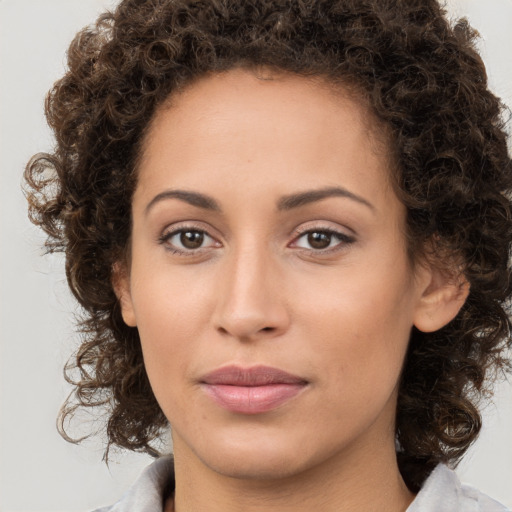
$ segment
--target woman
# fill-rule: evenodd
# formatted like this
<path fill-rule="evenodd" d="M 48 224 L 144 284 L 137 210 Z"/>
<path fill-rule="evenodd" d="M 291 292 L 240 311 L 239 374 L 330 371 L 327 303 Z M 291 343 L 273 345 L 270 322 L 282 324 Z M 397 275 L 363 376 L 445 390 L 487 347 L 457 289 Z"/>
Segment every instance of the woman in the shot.
<path fill-rule="evenodd" d="M 58 140 L 55 153 L 35 156 L 26 169 L 32 219 L 48 233 L 47 249 L 65 251 L 68 283 L 87 315 L 82 324 L 84 340 L 75 361 L 76 398 L 63 408 L 62 423 L 78 407 L 108 406 L 108 444 L 159 455 L 159 440 L 171 427 L 174 458 L 160 457 L 112 510 L 259 510 L 498 511 L 506 508 L 475 490 L 461 485 L 447 465 L 455 465 L 478 435 L 481 420 L 475 405 L 494 371 L 507 366 L 504 350 L 510 343 L 506 305 L 510 295 L 511 171 L 498 101 L 486 88 L 485 69 L 473 47 L 471 30 L 463 24 L 450 29 L 437 2 L 340 2 L 127 1 L 76 37 L 69 51 L 69 70 L 48 96 L 47 116 Z"/>

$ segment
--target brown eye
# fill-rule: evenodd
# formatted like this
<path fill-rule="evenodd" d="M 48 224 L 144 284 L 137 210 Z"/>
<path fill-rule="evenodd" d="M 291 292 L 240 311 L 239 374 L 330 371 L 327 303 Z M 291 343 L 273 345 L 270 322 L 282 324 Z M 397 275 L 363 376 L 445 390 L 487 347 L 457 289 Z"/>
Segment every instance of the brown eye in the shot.
<path fill-rule="evenodd" d="M 292 247 L 295 247 L 312 251 L 322 254 L 332 251 L 345 248 L 355 242 L 355 238 L 344 233 L 328 229 L 314 229 L 304 232 L 293 242 Z"/>
<path fill-rule="evenodd" d="M 181 244 L 184 248 L 191 249 L 196 249 L 201 247 L 204 241 L 204 233 L 200 231 L 182 231 L 180 235 L 180 240 Z"/>
<path fill-rule="evenodd" d="M 311 232 L 307 234 L 307 239 L 308 243 L 312 248 L 317 249 L 324 249 L 330 246 L 332 237 L 332 233 L 320 232 Z"/>
<path fill-rule="evenodd" d="M 187 255 L 196 254 L 196 251 L 212 248 L 220 247 L 221 245 L 206 232 L 200 229 L 184 228 L 169 232 L 168 232 L 159 237 L 159 243 L 172 252 Z"/>

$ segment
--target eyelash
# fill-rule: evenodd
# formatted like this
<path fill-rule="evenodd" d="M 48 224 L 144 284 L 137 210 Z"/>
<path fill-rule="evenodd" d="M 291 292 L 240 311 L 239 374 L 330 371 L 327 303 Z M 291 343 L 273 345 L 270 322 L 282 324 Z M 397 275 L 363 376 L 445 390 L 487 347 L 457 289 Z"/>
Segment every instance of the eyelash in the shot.
<path fill-rule="evenodd" d="M 296 244 L 301 239 L 306 236 L 314 233 L 327 235 L 331 237 L 330 244 L 333 238 L 338 239 L 338 243 L 334 246 L 323 249 L 319 249 L 299 247 L 301 250 L 317 255 L 328 254 L 342 250 L 343 248 L 352 244 L 356 241 L 355 237 L 346 234 L 342 232 L 327 228 L 317 227 L 319 228 L 310 228 L 298 230 L 297 236 L 293 239 L 292 244 Z M 174 254 L 182 256 L 189 256 L 199 254 L 197 253 L 209 247 L 199 247 L 196 249 L 178 249 L 169 242 L 174 236 L 189 232 L 199 233 L 209 238 L 218 244 L 213 237 L 205 230 L 197 226 L 191 225 L 187 225 L 173 230 L 169 232 L 165 232 L 158 238 L 158 242 L 164 246 L 169 251 Z"/>
<path fill-rule="evenodd" d="M 315 249 L 301 248 L 304 250 L 312 254 L 328 254 L 342 250 L 356 241 L 355 237 L 346 234 L 340 231 L 335 230 L 331 228 L 314 227 L 312 228 L 304 228 L 298 230 L 298 236 L 295 237 L 292 243 L 295 244 L 301 239 L 306 236 L 314 233 L 327 235 L 331 238 L 330 242 L 332 242 L 332 238 L 338 239 L 338 243 L 331 247 L 323 249 Z"/>
<path fill-rule="evenodd" d="M 215 241 L 215 239 L 207 233 L 207 231 L 202 228 L 198 226 L 192 225 L 186 225 L 168 232 L 164 231 L 160 237 L 158 238 L 158 242 L 162 245 L 164 245 L 166 250 L 170 251 L 173 255 L 174 254 L 181 256 L 187 256 L 194 255 L 198 253 L 198 251 L 204 250 L 206 248 L 201 247 L 195 250 L 191 249 L 185 250 L 177 248 L 170 243 L 170 241 L 174 236 L 182 234 L 187 232 L 200 233 Z"/>

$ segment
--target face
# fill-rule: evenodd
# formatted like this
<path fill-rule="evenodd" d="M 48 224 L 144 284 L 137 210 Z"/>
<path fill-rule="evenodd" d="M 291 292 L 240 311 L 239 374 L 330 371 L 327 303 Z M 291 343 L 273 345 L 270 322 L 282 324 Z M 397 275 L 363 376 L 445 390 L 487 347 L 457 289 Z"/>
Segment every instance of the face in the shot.
<path fill-rule="evenodd" d="M 367 111 L 347 96 L 304 78 L 284 74 L 262 81 L 249 71 L 237 70 L 200 79 L 158 111 L 148 134 L 134 198 L 131 261 L 119 292 L 124 320 L 139 329 L 146 368 L 157 400 L 171 424 L 175 453 L 223 475 L 259 478 L 291 475 L 334 459 L 345 460 L 353 454 L 373 456 L 385 446 L 394 450 L 394 419 L 397 387 L 410 333 L 431 275 L 412 270 L 405 247 L 405 211 L 390 185 L 387 155 L 369 132 Z"/>

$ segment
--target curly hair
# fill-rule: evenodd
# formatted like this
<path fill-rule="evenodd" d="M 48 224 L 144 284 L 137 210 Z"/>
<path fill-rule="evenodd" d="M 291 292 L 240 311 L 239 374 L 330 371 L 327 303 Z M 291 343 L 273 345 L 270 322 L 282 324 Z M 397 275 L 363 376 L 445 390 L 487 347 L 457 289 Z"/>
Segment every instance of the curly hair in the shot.
<path fill-rule="evenodd" d="M 305 76 L 320 76 L 333 85 L 342 84 L 355 88 L 374 117 L 387 128 L 396 169 L 396 191 L 407 210 L 407 235 L 410 254 L 415 258 L 428 244 L 438 261 L 454 260 L 471 286 L 468 299 L 455 319 L 436 333 L 424 333 L 413 329 L 402 375 L 396 417 L 396 433 L 399 467 L 408 486 L 415 491 L 439 461 L 455 465 L 478 435 L 482 421 L 476 406 L 498 370 L 511 367 L 505 352 L 511 344 L 507 311 L 512 285 L 509 252 L 512 239 L 512 210 L 508 195 L 512 184 L 512 169 L 503 122 L 504 105 L 488 90 L 485 68 L 474 46 L 476 34 L 463 19 L 452 27 L 436 0 L 123 0 L 114 12 L 102 14 L 95 25 L 79 32 L 68 50 L 68 70 L 46 97 L 46 117 L 57 138 L 54 152 L 34 155 L 24 173 L 31 220 L 47 232 L 46 250 L 65 252 L 68 284 L 83 309 L 81 345 L 65 371 L 75 388 L 61 411 L 61 428 L 79 407 L 107 406 L 108 448 L 113 445 L 157 455 L 156 443 L 169 425 L 153 395 L 144 367 L 138 331 L 124 324 L 112 283 L 114 264 L 125 259 L 131 231 L 131 198 L 136 185 L 138 156 L 155 109 L 172 93 L 204 74 L 242 67 L 253 70 L 263 66 Z"/>

